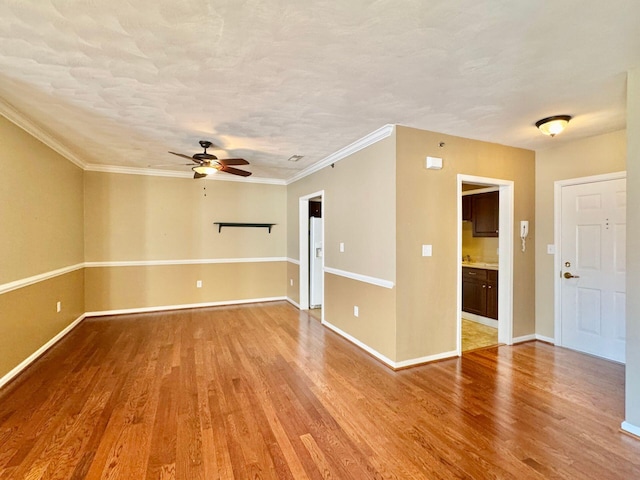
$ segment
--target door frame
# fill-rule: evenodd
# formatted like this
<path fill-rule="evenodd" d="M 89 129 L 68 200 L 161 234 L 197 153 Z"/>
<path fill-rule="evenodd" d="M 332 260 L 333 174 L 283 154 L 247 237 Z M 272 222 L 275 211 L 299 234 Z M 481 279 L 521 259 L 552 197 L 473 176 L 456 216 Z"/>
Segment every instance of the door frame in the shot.
<path fill-rule="evenodd" d="M 555 248 L 554 259 L 554 342 L 555 346 L 563 346 L 562 337 L 562 301 L 561 294 L 562 284 L 560 274 L 562 270 L 562 246 L 561 242 L 562 210 L 562 190 L 564 187 L 584 184 L 596 183 L 621 179 L 626 179 L 626 171 L 615 172 L 590 176 L 554 181 L 554 244 Z"/>
<path fill-rule="evenodd" d="M 513 258 L 514 212 L 514 182 L 509 180 L 458 174 L 457 179 L 457 306 L 457 355 L 462 356 L 462 217 L 462 183 L 471 183 L 493 187 L 498 187 L 499 195 L 499 253 L 498 298 L 498 340 L 499 344 L 513 345 Z"/>
<path fill-rule="evenodd" d="M 316 192 L 299 197 L 299 298 L 299 306 L 301 310 L 309 310 L 309 274 L 310 268 L 309 264 L 310 260 L 309 255 L 309 200 L 320 196 L 322 204 L 322 239 L 323 247 L 325 244 L 325 218 L 326 214 L 325 197 L 325 191 L 321 190 Z M 325 257 L 323 253 L 322 259 L 323 281 L 324 284 L 324 275 Z M 322 300 L 322 304 L 324 307 L 324 297 L 325 293 L 323 287 Z M 322 307 L 322 322 L 324 322 L 324 315 L 325 309 Z"/>

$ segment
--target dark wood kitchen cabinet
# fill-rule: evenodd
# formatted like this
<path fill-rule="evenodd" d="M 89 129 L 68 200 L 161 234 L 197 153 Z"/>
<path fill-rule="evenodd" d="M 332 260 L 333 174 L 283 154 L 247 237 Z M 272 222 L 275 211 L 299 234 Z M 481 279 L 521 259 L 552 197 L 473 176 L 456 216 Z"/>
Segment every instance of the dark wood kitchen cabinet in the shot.
<path fill-rule="evenodd" d="M 498 319 L 498 272 L 494 270 L 489 270 L 477 268 L 463 267 L 462 272 L 462 309 L 467 312 L 494 319 Z"/>
<path fill-rule="evenodd" d="M 486 193 L 471 195 L 471 209 L 473 232 L 473 237 L 498 237 L 499 233 L 499 192 L 490 192 Z"/>

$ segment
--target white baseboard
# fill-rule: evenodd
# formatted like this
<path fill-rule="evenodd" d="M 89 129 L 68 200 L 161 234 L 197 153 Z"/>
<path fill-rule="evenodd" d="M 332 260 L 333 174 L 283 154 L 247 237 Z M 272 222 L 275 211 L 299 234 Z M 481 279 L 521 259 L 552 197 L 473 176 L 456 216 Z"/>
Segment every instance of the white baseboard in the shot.
<path fill-rule="evenodd" d="M 395 370 L 398 369 L 426 363 L 447 358 L 455 357 L 458 355 L 456 351 L 446 352 L 439 354 L 397 362 L 394 361 L 372 348 L 362 342 L 329 322 L 322 321 L 322 324 L 328 328 L 373 356 L 388 366 Z"/>
<path fill-rule="evenodd" d="M 555 339 L 551 337 L 543 336 L 544 335 L 535 334 L 536 340 L 538 340 L 552 344 L 556 345 L 555 344 Z"/>
<path fill-rule="evenodd" d="M 493 319 L 467 312 L 462 312 L 462 318 L 468 320 L 494 328 L 498 328 L 498 320 Z"/>
<path fill-rule="evenodd" d="M 86 315 L 83 314 L 71 323 L 46 343 L 0 379 L 0 389 L 25 369 L 33 362 L 59 341 L 78 325 L 85 317 Z"/>
<path fill-rule="evenodd" d="M 299 304 L 289 297 L 286 297 L 286 300 L 294 306 L 300 310 L 301 310 L 301 308 Z"/>
<path fill-rule="evenodd" d="M 232 305 L 237 305 L 253 303 L 268 302 L 286 300 L 288 298 L 283 296 L 281 297 L 275 297 L 235 300 L 212 302 L 207 302 L 191 304 L 170 305 L 124 309 L 100 311 L 88 312 L 84 314 L 87 317 L 106 316 L 139 313 L 147 313 L 173 310 L 219 306 Z"/>
<path fill-rule="evenodd" d="M 622 430 L 631 434 L 637 437 L 640 437 L 640 427 L 634 425 L 628 422 L 624 421 L 621 424 L 621 428 Z"/>
<path fill-rule="evenodd" d="M 515 344 L 531 341 L 536 340 L 536 335 L 534 334 L 529 334 L 531 335 L 526 335 L 518 337 L 516 337 L 512 339 L 512 343 Z"/>

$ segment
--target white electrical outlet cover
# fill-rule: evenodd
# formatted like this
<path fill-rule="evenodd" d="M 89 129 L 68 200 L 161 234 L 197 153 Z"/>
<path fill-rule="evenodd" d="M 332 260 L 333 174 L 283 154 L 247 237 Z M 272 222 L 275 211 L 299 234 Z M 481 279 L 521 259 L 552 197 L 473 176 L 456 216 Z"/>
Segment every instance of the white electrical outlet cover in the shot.
<path fill-rule="evenodd" d="M 432 245 L 422 245 L 422 255 L 423 257 L 432 256 Z"/>
<path fill-rule="evenodd" d="M 551 255 L 555 254 L 555 245 L 553 244 L 548 244 L 547 247 L 547 254 L 551 254 Z"/>

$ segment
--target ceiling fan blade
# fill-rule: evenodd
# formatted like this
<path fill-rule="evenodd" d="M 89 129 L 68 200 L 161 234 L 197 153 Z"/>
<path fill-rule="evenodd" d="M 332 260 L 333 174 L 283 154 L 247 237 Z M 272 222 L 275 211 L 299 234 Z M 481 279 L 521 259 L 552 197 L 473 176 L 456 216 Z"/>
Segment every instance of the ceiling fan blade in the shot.
<path fill-rule="evenodd" d="M 249 177 L 252 173 L 239 169 L 223 165 L 221 169 L 219 169 L 223 172 L 224 172 L 245 177 Z"/>
<path fill-rule="evenodd" d="M 224 166 L 229 165 L 249 165 L 249 163 L 247 160 L 240 158 L 233 158 L 229 159 L 219 159 L 217 160 L 220 164 Z"/>
<path fill-rule="evenodd" d="M 169 151 L 168 153 L 185 158 L 191 161 L 195 161 L 194 158 L 191 157 L 183 154 Z"/>
<path fill-rule="evenodd" d="M 196 179 L 203 178 L 207 176 L 206 174 L 202 174 L 197 172 L 194 172 L 194 177 L 192 178 Z"/>

